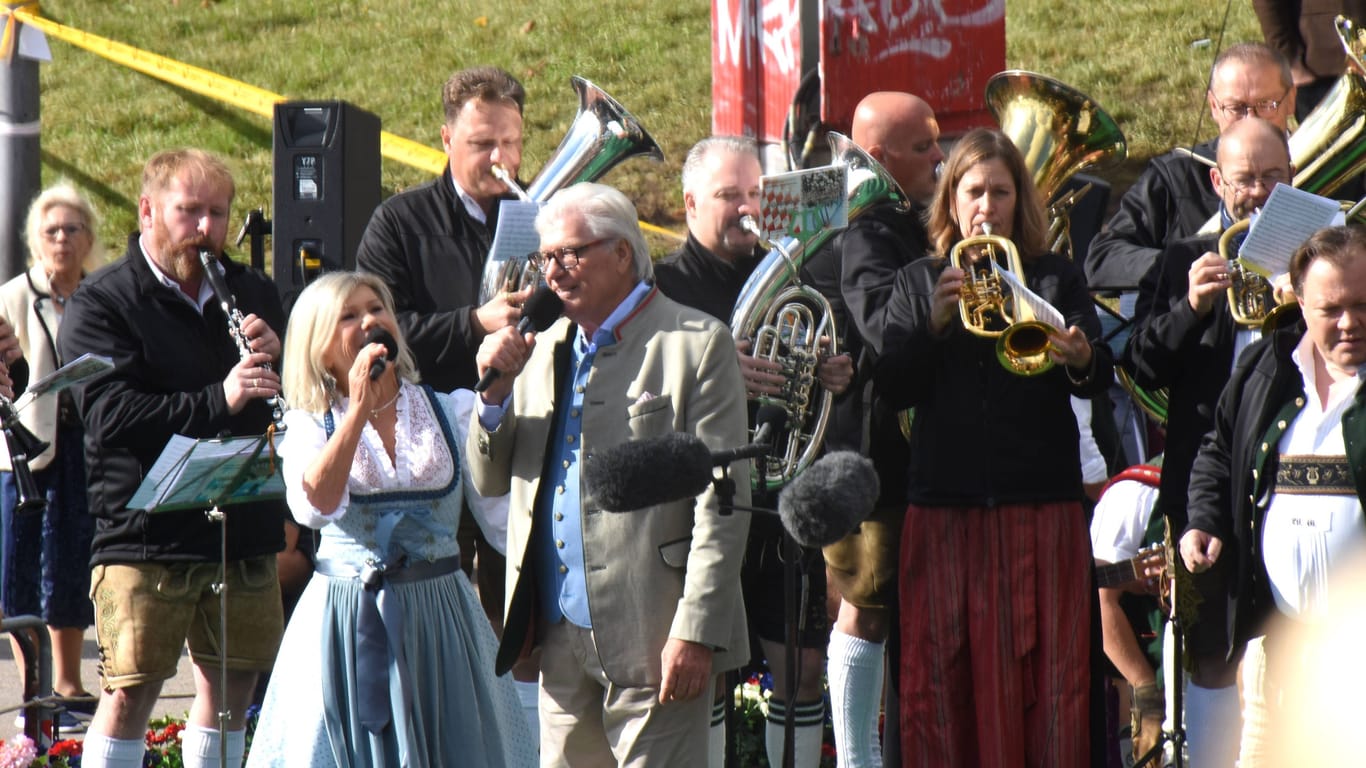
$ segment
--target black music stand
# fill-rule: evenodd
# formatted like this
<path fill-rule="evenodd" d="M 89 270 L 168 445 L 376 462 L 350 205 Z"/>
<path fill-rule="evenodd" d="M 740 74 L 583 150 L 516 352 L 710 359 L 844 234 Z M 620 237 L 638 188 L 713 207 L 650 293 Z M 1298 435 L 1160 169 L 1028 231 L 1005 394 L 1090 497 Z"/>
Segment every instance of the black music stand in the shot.
<path fill-rule="evenodd" d="M 214 591 L 220 598 L 220 695 L 223 705 L 218 713 L 220 765 L 226 765 L 226 732 L 231 713 L 226 704 L 228 646 L 227 623 L 227 516 L 221 507 L 248 502 L 284 499 L 285 490 L 275 455 L 271 434 L 218 439 L 195 439 L 178 434 L 171 438 L 129 503 L 131 509 L 144 509 L 150 514 L 191 509 L 203 509 L 210 520 L 219 523 L 220 541 L 220 569 Z"/>

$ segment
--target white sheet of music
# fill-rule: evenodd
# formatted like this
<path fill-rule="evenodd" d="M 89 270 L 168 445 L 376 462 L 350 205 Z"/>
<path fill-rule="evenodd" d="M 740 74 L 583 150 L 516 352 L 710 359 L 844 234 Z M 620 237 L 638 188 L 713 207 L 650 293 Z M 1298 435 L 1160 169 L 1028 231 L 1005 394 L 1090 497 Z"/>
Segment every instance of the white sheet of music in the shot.
<path fill-rule="evenodd" d="M 500 205 L 497 226 L 490 252 L 490 259 L 495 261 L 519 258 L 539 249 L 540 243 L 539 236 L 534 227 L 534 221 L 540 207 L 538 203 L 515 200 L 501 200 Z"/>
<path fill-rule="evenodd" d="M 1040 296 L 1028 288 L 1020 279 L 1007 269 L 1001 266 L 993 260 L 992 266 L 1013 294 L 1017 302 L 1023 301 L 1033 311 L 1035 319 L 1048 325 L 1055 329 L 1062 330 L 1066 328 L 1066 320 L 1062 313 Z"/>
<path fill-rule="evenodd" d="M 1236 256 L 1250 268 L 1264 277 L 1272 278 L 1288 272 L 1290 259 L 1296 249 L 1318 230 L 1331 225 L 1336 215 L 1340 214 L 1340 205 L 1337 201 L 1297 189 L 1287 184 L 1278 184 L 1273 189 L 1262 211 L 1254 216 L 1246 238 Z"/>

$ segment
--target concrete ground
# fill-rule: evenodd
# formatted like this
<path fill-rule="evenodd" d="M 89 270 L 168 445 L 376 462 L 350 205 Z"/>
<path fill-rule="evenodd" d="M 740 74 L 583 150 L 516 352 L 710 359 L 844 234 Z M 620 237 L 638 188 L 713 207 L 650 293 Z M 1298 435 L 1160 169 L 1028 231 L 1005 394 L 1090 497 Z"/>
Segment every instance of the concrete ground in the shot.
<path fill-rule="evenodd" d="M 8 638 L 0 639 L 0 740 L 19 732 L 14 721 L 22 702 L 23 689 L 19 670 L 14 660 L 14 654 Z M 154 718 L 169 715 L 183 718 L 188 711 L 194 694 L 194 685 L 188 651 L 184 649 L 175 677 L 166 682 L 153 714 Z M 99 687 L 99 677 L 97 669 L 98 651 L 94 628 L 86 631 L 82 654 L 82 681 L 88 690 L 95 692 Z"/>

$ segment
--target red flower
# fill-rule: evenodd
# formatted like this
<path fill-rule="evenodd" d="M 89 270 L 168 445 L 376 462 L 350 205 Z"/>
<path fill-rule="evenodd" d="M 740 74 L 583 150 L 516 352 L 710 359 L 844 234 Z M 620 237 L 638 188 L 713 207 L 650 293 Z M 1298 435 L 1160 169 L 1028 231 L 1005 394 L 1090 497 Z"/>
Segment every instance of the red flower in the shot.
<path fill-rule="evenodd" d="M 81 742 L 73 739 L 69 739 L 55 742 L 48 752 L 49 757 L 71 757 L 81 755 L 83 747 Z"/>
<path fill-rule="evenodd" d="M 821 754 L 823 758 L 835 758 L 837 755 L 835 746 L 829 743 L 822 743 Z"/>

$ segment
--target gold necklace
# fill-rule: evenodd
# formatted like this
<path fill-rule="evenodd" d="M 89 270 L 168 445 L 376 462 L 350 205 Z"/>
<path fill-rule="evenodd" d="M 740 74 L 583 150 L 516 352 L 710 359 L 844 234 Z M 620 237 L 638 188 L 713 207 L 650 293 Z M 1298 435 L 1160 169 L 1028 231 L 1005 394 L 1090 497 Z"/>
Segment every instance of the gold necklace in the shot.
<path fill-rule="evenodd" d="M 387 410 L 390 406 L 394 405 L 401 392 L 401 386 L 391 399 L 381 406 L 370 411 L 371 418 L 375 418 L 383 412 Z"/>

